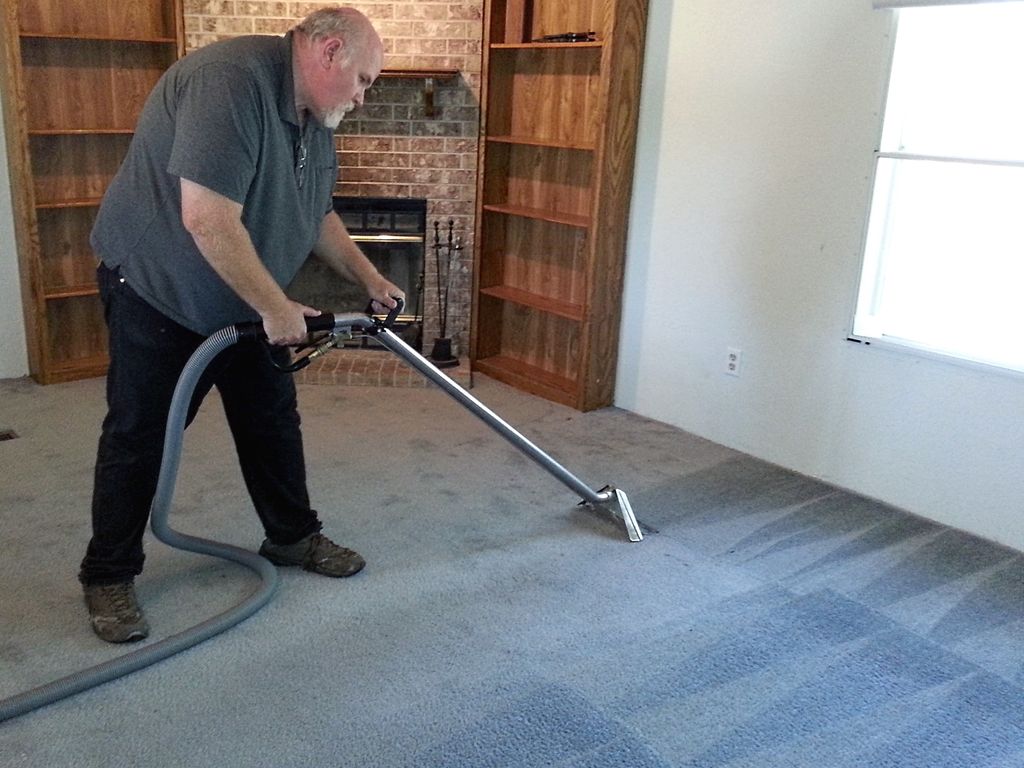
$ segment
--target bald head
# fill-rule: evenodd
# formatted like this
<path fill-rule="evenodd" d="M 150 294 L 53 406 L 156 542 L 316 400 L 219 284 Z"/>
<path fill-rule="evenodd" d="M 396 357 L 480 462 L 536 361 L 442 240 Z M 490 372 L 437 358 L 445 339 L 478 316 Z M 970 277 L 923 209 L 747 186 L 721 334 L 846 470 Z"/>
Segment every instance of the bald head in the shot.
<path fill-rule="evenodd" d="M 295 41 L 293 48 L 297 108 L 301 117 L 304 111 L 327 127 L 334 129 L 347 111 L 362 104 L 364 93 L 380 73 L 383 61 L 383 43 L 368 18 L 356 9 L 347 7 L 325 7 L 313 12 L 294 27 Z"/>
<path fill-rule="evenodd" d="M 345 40 L 354 50 L 365 49 L 367 45 L 382 46 L 379 36 L 367 17 L 359 11 L 350 7 L 325 7 L 312 12 L 293 28 L 311 41 L 317 41 L 335 37 Z"/>

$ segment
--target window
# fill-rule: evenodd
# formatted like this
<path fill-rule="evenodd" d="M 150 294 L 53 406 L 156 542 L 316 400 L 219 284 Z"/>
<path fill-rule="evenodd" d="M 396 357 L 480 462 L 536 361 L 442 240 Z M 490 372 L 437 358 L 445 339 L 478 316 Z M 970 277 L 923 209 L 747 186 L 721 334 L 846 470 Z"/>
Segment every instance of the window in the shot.
<path fill-rule="evenodd" d="M 853 332 L 856 339 L 891 343 L 1024 372 L 1024 45 L 1024 2 L 1003 2 L 898 9 L 897 33 L 865 243 L 865 254 Z"/>

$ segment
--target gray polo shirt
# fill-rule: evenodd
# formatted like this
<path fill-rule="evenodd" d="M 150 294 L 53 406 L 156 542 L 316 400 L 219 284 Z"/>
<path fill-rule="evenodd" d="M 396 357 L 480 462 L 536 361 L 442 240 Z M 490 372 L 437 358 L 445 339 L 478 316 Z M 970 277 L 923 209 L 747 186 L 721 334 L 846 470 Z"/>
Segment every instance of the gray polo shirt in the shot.
<path fill-rule="evenodd" d="M 119 267 L 131 287 L 150 305 L 180 324 L 204 336 L 232 323 L 259 318 L 213 271 L 182 224 L 180 178 L 190 179 L 243 205 L 242 220 L 263 263 L 281 286 L 288 285 L 316 242 L 323 217 L 329 210 L 338 167 L 332 131 L 307 120 L 304 132 L 298 127 L 291 62 L 291 35 L 281 36 L 248 36 L 210 44 L 184 57 L 165 72 L 146 102 L 124 162 L 106 192 L 90 240 L 99 258 L 109 267 Z"/>

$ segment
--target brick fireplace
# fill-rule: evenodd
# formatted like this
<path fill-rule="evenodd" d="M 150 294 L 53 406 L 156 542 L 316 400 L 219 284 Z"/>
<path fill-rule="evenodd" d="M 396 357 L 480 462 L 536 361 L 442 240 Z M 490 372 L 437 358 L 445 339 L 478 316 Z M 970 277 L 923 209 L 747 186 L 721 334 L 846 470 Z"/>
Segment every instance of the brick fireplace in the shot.
<path fill-rule="evenodd" d="M 395 0 L 391 2 L 345 2 L 365 13 L 374 23 L 385 44 L 385 73 L 367 93 L 365 104 L 343 120 L 337 136 L 340 170 L 336 194 L 344 196 L 426 198 L 427 226 L 431 240 L 435 221 L 446 231 L 450 219 L 464 246 L 449 291 L 448 330 L 456 354 L 465 359 L 470 321 L 483 6 L 482 0 L 467 2 L 434 2 L 430 0 Z M 261 0 L 184 0 L 188 51 L 217 40 L 244 34 L 282 34 L 309 12 L 333 2 L 273 2 Z M 392 375 L 387 364 L 334 359 L 350 352 L 333 352 L 322 360 L 336 369 L 334 378 L 364 378 L 350 383 L 416 385 L 418 375 L 399 370 Z M 433 258 L 427 257 L 423 302 L 425 348 L 437 336 L 438 322 Z M 397 71 L 450 70 L 458 74 L 438 77 L 398 76 Z M 324 373 L 308 373 L 305 380 L 324 380 Z M 344 376 L 337 375 L 338 369 L 350 371 Z M 455 369 L 462 378 L 468 372 Z"/>
<path fill-rule="evenodd" d="M 341 177 L 338 187 L 339 195 L 427 198 L 427 229 L 431 239 L 436 221 L 445 232 L 451 219 L 456 234 L 462 238 L 464 248 L 449 296 L 449 331 L 461 351 L 468 348 L 474 210 L 476 189 L 476 165 L 479 110 L 473 93 L 461 77 L 434 83 L 435 117 L 424 117 L 424 83 L 416 78 L 380 78 L 368 94 L 367 103 L 342 124 L 339 134 Z M 437 335 L 436 283 L 433 258 L 427 258 L 427 271 L 424 289 L 424 336 L 428 341 Z"/>

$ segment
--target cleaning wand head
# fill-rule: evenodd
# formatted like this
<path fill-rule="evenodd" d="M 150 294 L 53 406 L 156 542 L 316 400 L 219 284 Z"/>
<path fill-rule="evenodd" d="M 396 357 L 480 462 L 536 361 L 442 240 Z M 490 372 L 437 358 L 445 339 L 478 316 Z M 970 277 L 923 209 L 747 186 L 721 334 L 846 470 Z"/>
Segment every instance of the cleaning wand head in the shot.
<path fill-rule="evenodd" d="M 639 543 L 643 538 L 642 530 L 636 519 L 626 493 L 620 489 L 608 485 L 598 491 L 589 493 L 579 504 L 602 516 L 610 516 L 623 523 L 630 541 Z"/>

